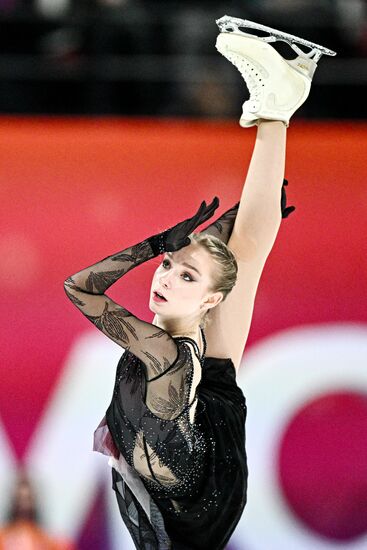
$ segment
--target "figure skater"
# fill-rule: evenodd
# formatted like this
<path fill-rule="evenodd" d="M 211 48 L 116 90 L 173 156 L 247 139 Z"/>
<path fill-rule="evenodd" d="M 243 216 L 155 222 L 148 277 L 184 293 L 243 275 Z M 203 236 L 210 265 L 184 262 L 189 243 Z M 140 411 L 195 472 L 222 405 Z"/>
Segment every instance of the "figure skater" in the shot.
<path fill-rule="evenodd" d="M 72 303 L 101 331 L 125 350 L 118 363 L 112 399 L 105 416 L 95 432 L 94 449 L 110 457 L 113 485 L 121 515 L 138 550 L 220 550 L 224 548 L 239 521 L 246 503 L 248 473 L 245 440 L 246 400 L 236 380 L 250 326 L 256 292 L 265 262 L 273 246 L 282 219 L 295 209 L 287 206 L 284 184 L 286 133 L 290 118 L 308 96 L 316 62 L 322 53 L 334 54 L 325 48 L 257 24 L 225 16 L 217 22 L 221 31 L 217 39 L 216 48 L 240 70 L 250 92 L 250 99 L 244 103 L 240 124 L 244 127 L 257 126 L 256 142 L 240 201 L 199 233 L 194 230 L 212 217 L 219 204 L 217 196 L 208 206 L 204 200 L 195 214 L 174 226 L 110 256 L 66 279 L 64 288 Z M 115 282 L 133 268 L 162 254 L 162 260 L 152 279 L 148 308 L 155 314 L 151 323 L 142 320 L 107 296 L 105 292 Z M 267 42 L 275 39 L 287 41 L 298 53 L 295 60 L 286 60 Z M 239 26 L 268 30 L 270 36 L 263 38 L 244 33 Z M 299 49 L 295 42 L 314 48 L 308 55 Z"/>

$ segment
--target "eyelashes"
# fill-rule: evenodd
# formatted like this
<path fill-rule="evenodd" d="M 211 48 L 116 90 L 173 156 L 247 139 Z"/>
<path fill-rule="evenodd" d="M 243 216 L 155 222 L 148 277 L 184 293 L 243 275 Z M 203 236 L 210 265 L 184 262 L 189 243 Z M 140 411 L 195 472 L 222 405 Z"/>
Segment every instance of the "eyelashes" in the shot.
<path fill-rule="evenodd" d="M 182 274 L 185 276 L 187 276 L 191 279 L 188 281 L 187 279 L 183 279 L 187 281 L 187 282 L 191 282 L 194 281 L 194 280 L 189 273 L 186 272 Z M 164 264 L 168 262 L 169 265 L 171 265 L 169 260 L 168 259 L 164 259 L 162 262 L 162 265 L 165 270 Z"/>

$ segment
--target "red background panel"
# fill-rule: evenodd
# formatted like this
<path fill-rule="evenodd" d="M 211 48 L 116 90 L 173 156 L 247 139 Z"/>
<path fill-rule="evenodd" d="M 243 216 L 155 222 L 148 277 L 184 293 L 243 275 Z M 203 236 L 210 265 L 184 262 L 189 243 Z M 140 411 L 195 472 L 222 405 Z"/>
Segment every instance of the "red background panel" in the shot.
<path fill-rule="evenodd" d="M 11 441 L 20 458 L 23 454 L 49 396 L 60 375 L 71 344 L 78 334 L 94 328 L 74 308 L 64 295 L 63 282 L 67 276 L 174 224 L 195 212 L 202 199 L 209 201 L 216 195 L 221 199 L 218 215 L 238 201 L 255 139 L 255 129 L 245 130 L 233 123 L 180 122 L 149 120 L 14 119 L 2 119 L 0 137 L 0 211 L 1 227 L 0 240 L 1 344 L 0 413 Z M 296 206 L 296 211 L 284 221 L 260 282 L 249 343 L 290 326 L 331 321 L 366 321 L 366 213 L 367 207 L 365 146 L 366 124 L 293 122 L 289 128 L 286 176 L 289 180 L 288 203 Z M 148 308 L 150 280 L 156 265 L 153 260 L 131 272 L 108 291 L 111 297 L 139 316 L 149 321 L 154 317 Z"/>

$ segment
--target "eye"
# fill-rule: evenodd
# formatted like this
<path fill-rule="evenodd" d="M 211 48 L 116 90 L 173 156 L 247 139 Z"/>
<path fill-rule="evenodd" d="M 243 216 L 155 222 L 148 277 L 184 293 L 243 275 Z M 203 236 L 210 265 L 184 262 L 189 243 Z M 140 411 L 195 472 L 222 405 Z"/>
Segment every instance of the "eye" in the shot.
<path fill-rule="evenodd" d="M 167 266 L 168 268 L 170 264 L 170 261 L 167 259 L 163 259 L 162 263 L 162 267 L 163 266 L 165 270 Z M 182 276 L 190 278 L 188 279 L 183 279 L 186 280 L 188 282 L 194 281 L 194 280 L 189 273 L 186 272 L 182 274 L 184 275 Z M 167 265 L 168 263 L 168 267 Z"/>

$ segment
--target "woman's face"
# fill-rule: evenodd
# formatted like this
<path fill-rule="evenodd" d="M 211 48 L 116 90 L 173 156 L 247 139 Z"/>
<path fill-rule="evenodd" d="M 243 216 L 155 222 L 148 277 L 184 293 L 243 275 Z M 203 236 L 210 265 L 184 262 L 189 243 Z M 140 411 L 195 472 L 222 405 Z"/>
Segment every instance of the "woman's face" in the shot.
<path fill-rule="evenodd" d="M 211 256 L 204 248 L 194 242 L 178 251 L 165 253 L 159 266 L 154 273 L 151 288 L 149 306 L 150 310 L 162 317 L 173 318 L 195 317 L 201 315 L 210 304 L 205 301 L 209 298 L 211 307 L 221 300 L 222 294 L 209 292 L 212 282 L 211 271 L 213 267 Z M 155 301 L 155 291 L 159 292 L 166 300 Z M 200 308 L 200 305 L 205 303 L 205 307 Z"/>

